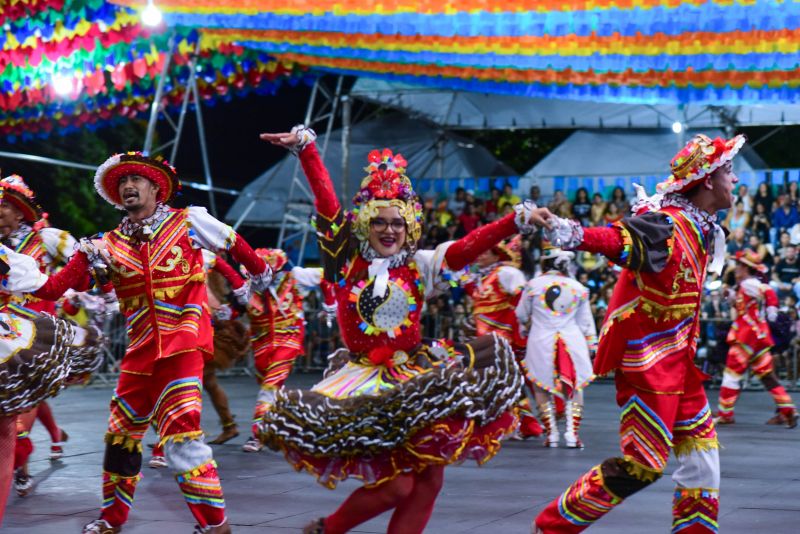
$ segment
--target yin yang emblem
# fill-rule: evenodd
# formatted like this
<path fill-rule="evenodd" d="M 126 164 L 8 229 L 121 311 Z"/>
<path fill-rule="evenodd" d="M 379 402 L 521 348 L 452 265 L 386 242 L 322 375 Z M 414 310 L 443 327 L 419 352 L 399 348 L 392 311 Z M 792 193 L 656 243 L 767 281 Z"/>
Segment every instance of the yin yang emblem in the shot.
<path fill-rule="evenodd" d="M 374 281 L 366 285 L 359 295 L 357 307 L 360 316 L 369 324 L 381 330 L 392 330 L 402 325 L 409 313 L 408 298 L 409 296 L 401 286 L 390 279 L 385 295 L 381 297 L 373 297 Z"/>
<path fill-rule="evenodd" d="M 555 314 L 559 315 L 568 313 L 576 306 L 577 302 L 576 295 L 567 286 L 555 283 L 546 288 L 543 297 L 544 305 Z"/>

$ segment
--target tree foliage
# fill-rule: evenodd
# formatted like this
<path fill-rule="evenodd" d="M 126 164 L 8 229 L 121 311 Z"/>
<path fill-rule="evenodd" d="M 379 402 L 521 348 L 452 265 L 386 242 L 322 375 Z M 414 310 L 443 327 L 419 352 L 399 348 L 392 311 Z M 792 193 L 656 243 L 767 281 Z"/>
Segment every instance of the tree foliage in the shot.
<path fill-rule="evenodd" d="M 115 227 L 119 223 L 120 213 L 100 197 L 94 189 L 94 171 L 51 165 L 16 159 L 0 158 L 2 165 L 2 175 L 20 174 L 36 194 L 37 199 L 49 216 L 50 225 L 70 231 L 76 237 L 90 235 Z M 3 151 L 29 154 L 95 166 L 100 164 L 114 153 L 140 149 L 144 139 L 146 124 L 138 121 L 126 121 L 96 132 L 85 130 L 66 136 L 52 136 L 46 139 L 13 144 L 0 144 Z"/>

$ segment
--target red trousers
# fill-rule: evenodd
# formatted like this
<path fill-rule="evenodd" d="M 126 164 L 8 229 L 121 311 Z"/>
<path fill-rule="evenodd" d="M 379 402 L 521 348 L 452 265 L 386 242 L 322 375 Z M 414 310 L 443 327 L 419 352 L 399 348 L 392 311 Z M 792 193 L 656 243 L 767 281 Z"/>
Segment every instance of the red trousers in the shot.
<path fill-rule="evenodd" d="M 608 459 L 593 468 L 570 486 L 565 492 L 546 507 L 536 519 L 536 525 L 546 533 L 577 533 L 588 527 L 628 497 L 660 478 L 666 465 L 670 450 L 674 452 L 680 465 L 672 477 L 676 485 L 673 503 L 673 533 L 689 534 L 717 532 L 719 473 L 718 442 L 705 392 L 697 375 L 691 372 L 687 372 L 682 394 L 658 394 L 635 388 L 623 372 L 618 371 L 616 377 L 617 401 L 622 410 L 620 429 L 622 457 Z"/>
<path fill-rule="evenodd" d="M 158 434 L 170 467 L 174 473 L 180 489 L 191 511 L 201 526 L 218 525 L 225 521 L 225 507 L 223 495 L 211 449 L 204 442 L 200 423 L 202 391 L 203 354 L 197 351 L 158 360 L 151 376 L 122 372 L 112 401 L 107 434 L 103 478 L 103 507 L 101 517 L 114 526 L 120 526 L 126 521 L 132 504 L 136 485 L 140 477 L 142 454 L 141 440 L 151 420 L 155 420 Z"/>
<path fill-rule="evenodd" d="M 275 396 L 278 390 L 282 388 L 292 369 L 295 359 L 304 352 L 293 343 L 287 346 L 272 344 L 260 346 L 254 342 L 255 356 L 254 361 L 257 374 L 257 378 L 260 382 L 261 386 L 257 399 L 252 422 L 252 436 L 257 436 L 257 424 L 275 401 Z"/>

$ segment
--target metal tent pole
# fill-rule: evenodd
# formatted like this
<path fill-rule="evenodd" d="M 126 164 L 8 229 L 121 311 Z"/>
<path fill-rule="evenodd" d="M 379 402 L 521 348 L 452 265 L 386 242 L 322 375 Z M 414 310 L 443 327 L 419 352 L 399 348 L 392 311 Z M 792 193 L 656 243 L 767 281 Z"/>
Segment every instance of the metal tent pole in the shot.
<path fill-rule="evenodd" d="M 145 155 L 149 155 L 152 147 L 153 139 L 164 90 L 164 87 L 171 63 L 175 40 L 175 35 L 173 32 L 169 38 L 163 66 L 161 71 L 151 107 L 149 119 L 144 143 L 143 152 Z"/>

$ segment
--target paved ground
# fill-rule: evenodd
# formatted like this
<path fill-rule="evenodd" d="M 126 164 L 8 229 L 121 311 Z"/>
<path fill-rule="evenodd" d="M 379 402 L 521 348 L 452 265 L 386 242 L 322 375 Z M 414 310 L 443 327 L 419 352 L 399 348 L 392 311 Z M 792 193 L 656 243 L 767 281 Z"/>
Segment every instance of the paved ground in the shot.
<path fill-rule="evenodd" d="M 586 469 L 618 451 L 616 414 L 611 383 L 598 383 L 587 389 L 587 417 L 582 433 L 586 450 L 545 449 L 532 442 L 508 442 L 498 456 L 483 468 L 467 465 L 447 469 L 445 485 L 428 528 L 428 533 L 528 533 L 530 522 L 537 512 Z M 743 393 L 735 426 L 722 428 L 722 500 L 720 522 L 723 533 L 800 533 L 800 429 L 790 430 L 763 425 L 771 413 L 770 399 L 762 390 Z M 69 389 L 51 403 L 58 421 L 71 435 L 63 461 L 51 464 L 46 458 L 49 446 L 41 425 L 34 428 L 33 436 L 36 446 L 31 467 L 38 484 L 33 494 L 24 500 L 12 495 L 2 532 L 36 534 L 80 532 L 80 526 L 97 515 L 100 496 L 100 480 L 104 432 L 110 388 Z M 309 520 L 332 511 L 356 485 L 347 483 L 333 492 L 320 487 L 307 475 L 293 472 L 282 458 L 274 453 L 245 454 L 239 451 L 245 435 L 215 449 L 235 533 L 296 533 Z M 137 490 L 135 506 L 125 533 L 190 533 L 194 524 L 168 471 L 147 469 Z M 672 482 L 666 477 L 629 500 L 590 530 L 599 533 L 669 532 Z M 247 421 L 257 389 L 249 378 L 222 379 L 240 420 Z M 357 532 L 384 533 L 389 516 L 384 515 L 361 527 Z M 219 429 L 209 402 L 203 423 L 212 435 Z M 293 375 L 289 384 L 308 385 L 318 377 L 312 375 Z"/>

